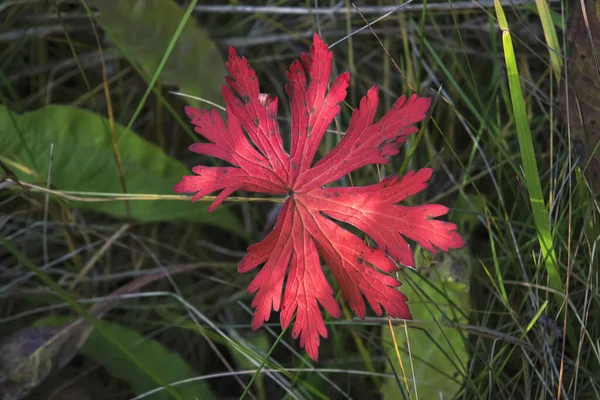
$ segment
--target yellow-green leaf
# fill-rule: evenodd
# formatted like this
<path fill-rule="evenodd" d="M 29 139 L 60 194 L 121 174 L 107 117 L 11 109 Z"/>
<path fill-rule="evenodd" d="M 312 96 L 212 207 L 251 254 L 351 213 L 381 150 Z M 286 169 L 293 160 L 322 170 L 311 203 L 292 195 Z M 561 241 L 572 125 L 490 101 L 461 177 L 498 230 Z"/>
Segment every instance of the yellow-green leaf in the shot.
<path fill-rule="evenodd" d="M 409 298 L 409 305 L 413 318 L 418 324 L 411 325 L 405 330 L 404 325 L 394 326 L 394 334 L 412 398 L 426 399 L 451 399 L 462 386 L 469 355 L 466 340 L 466 333 L 461 330 L 458 325 L 467 323 L 470 306 L 469 285 L 469 269 L 470 257 L 467 249 L 461 249 L 450 253 L 440 254 L 438 259 L 424 261 L 417 250 L 416 264 L 420 266 L 417 272 L 404 268 L 400 278 L 403 284 L 400 290 Z M 395 400 L 403 398 L 401 391 L 406 391 L 402 370 L 389 326 L 387 324 L 382 327 L 382 344 L 400 380 L 400 387 L 395 379 L 387 379 L 381 389 L 385 399 Z M 388 363 L 387 373 L 393 372 Z"/>

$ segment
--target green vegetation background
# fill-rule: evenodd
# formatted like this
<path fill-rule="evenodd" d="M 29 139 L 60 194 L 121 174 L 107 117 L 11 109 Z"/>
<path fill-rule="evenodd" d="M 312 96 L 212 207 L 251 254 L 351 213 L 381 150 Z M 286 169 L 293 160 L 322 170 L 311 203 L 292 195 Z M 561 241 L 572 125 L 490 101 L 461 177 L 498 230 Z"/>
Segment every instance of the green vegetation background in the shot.
<path fill-rule="evenodd" d="M 381 2 L 323 2 L 281 1 L 256 3 L 149 0 L 15 1 L 0 3 L 0 292 L 0 399 L 41 398 L 117 399 L 146 398 L 438 399 L 600 398 L 598 258 L 600 161 L 597 129 L 600 68 L 596 52 L 600 43 L 597 2 L 497 1 L 410 2 L 398 7 Z M 239 275 L 235 268 L 248 245 L 260 239 L 271 228 L 278 203 L 243 193 L 209 215 L 206 202 L 192 204 L 171 192 L 173 185 L 196 164 L 214 162 L 186 150 L 198 138 L 187 121 L 182 106 L 218 108 L 228 45 L 234 45 L 257 70 L 263 92 L 279 95 L 282 132 L 289 126 L 289 107 L 285 99 L 285 71 L 293 59 L 309 49 L 312 32 L 318 32 L 333 46 L 335 75 L 350 70 L 352 80 L 345 106 L 318 151 L 322 155 L 334 147 L 354 108 L 371 85 L 379 85 L 382 97 L 380 113 L 401 95 L 415 92 L 435 99 L 432 115 L 386 167 L 371 166 L 352 173 L 343 184 L 371 184 L 388 174 L 429 166 L 436 170 L 431 186 L 408 203 L 442 203 L 452 208 L 447 218 L 458 224 L 467 248 L 434 257 L 415 246 L 417 268 L 399 273 L 415 320 L 399 321 L 370 316 L 364 321 L 354 318 L 344 304 L 342 320 L 326 319 L 330 337 L 321 343 L 320 362 L 314 365 L 288 332 L 281 332 L 276 316 L 259 332 L 250 331 L 250 297 L 245 290 L 252 275 Z"/>

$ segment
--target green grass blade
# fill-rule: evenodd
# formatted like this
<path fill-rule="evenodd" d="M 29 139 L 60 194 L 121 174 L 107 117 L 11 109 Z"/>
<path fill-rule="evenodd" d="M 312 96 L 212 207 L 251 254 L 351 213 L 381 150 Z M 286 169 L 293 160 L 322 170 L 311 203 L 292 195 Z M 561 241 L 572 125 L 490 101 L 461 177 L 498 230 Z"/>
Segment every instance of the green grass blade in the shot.
<path fill-rule="evenodd" d="M 263 359 L 261 363 L 253 375 L 250 381 L 243 392 L 239 399 L 242 400 L 246 395 L 249 391 L 258 375 L 259 375 L 271 356 L 271 355 L 287 331 L 287 328 L 283 329 L 281 333 L 273 344 L 268 352 Z"/>
<path fill-rule="evenodd" d="M 550 287 L 559 291 L 563 291 L 563 285 L 557 267 L 557 259 L 554 251 L 548 218 L 548 213 L 545 206 L 531 133 L 527 117 L 526 107 L 521 87 L 516 58 L 510 32 L 506 18 L 499 0 L 495 0 L 495 10 L 502 33 L 502 39 L 509 86 L 519 144 L 527 188 L 531 205 L 536 230 L 549 278 Z"/>
<path fill-rule="evenodd" d="M 199 0 L 192 0 L 189 5 L 173 36 L 161 61 L 148 86 L 146 91 L 143 96 L 129 122 L 126 128 L 130 129 L 145 104 L 148 97 L 152 91 L 160 75 L 168 60 L 170 55 L 173 50 L 178 39 L 182 32 L 198 1 Z"/>
<path fill-rule="evenodd" d="M 549 48 L 550 62 L 556 78 L 559 83 L 560 81 L 562 66 L 562 61 L 560 47 L 550 10 L 547 0 L 536 0 L 536 4 L 543 30 L 546 42 Z"/>
<path fill-rule="evenodd" d="M 517 345 L 511 347 L 509 353 L 505 358 L 503 362 L 497 371 L 497 376 L 500 376 L 506 366 L 510 360 L 511 356 L 518 346 L 524 339 L 529 332 L 537 322 L 542 315 L 546 309 L 548 304 L 547 299 L 541 306 L 534 316 L 527 325 L 525 329 L 522 333 L 517 344 Z"/>

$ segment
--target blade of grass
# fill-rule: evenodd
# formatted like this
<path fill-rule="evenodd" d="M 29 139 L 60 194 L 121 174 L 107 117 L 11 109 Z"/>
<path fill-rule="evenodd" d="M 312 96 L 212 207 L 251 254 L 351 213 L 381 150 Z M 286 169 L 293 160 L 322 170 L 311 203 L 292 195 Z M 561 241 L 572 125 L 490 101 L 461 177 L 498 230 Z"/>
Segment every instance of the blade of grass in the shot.
<path fill-rule="evenodd" d="M 492 258 L 496 274 L 496 278 L 498 282 L 498 289 L 504 303 L 507 307 L 510 304 L 508 298 L 506 290 L 503 281 L 503 279 L 497 254 L 495 242 L 493 238 L 491 222 L 489 216 L 489 210 L 486 206 L 485 211 L 486 226 L 489 233 L 490 241 L 490 249 L 492 254 Z"/>
<path fill-rule="evenodd" d="M 351 334 L 355 345 L 362 360 L 366 371 L 373 373 L 377 372 L 372 360 L 372 354 L 367 347 L 358 332 L 354 330 L 351 330 Z M 352 316 L 346 304 L 342 303 L 342 311 L 343 315 L 346 320 L 352 320 Z M 381 384 L 381 380 L 376 375 L 371 375 L 372 382 L 378 388 Z"/>
<path fill-rule="evenodd" d="M 555 74 L 556 80 L 560 83 L 561 72 L 562 68 L 562 61 L 560 47 L 556 32 L 550 11 L 548 3 L 546 0 L 536 0 L 536 4 L 543 30 L 546 42 L 549 48 L 550 62 L 553 70 Z"/>
<path fill-rule="evenodd" d="M 554 251 L 546 206 L 544 201 L 532 138 L 527 116 L 527 112 L 521 88 L 517 63 L 510 32 L 505 14 L 499 0 L 495 0 L 495 10 L 502 33 L 502 39 L 509 86 L 517 133 L 527 188 L 537 234 L 549 279 L 550 288 L 563 292 L 563 285 L 557 267 L 557 259 Z"/>
<path fill-rule="evenodd" d="M 110 137 L 113 153 L 118 174 L 119 181 L 123 194 L 127 194 L 127 189 L 122 159 L 116 136 L 116 132 L 115 119 L 113 111 L 111 93 L 109 88 L 107 71 L 101 42 L 92 16 L 92 12 L 84 1 L 82 1 L 89 18 L 98 49 L 101 63 L 101 72 L 108 117 Z M 127 217 L 131 219 L 132 216 L 129 201 L 124 202 Z M 88 85 L 88 92 L 89 90 L 89 83 Z"/>
<path fill-rule="evenodd" d="M 77 274 L 69 286 L 69 290 L 73 290 L 80 280 L 82 280 L 102 256 L 114 243 L 130 226 L 129 224 L 124 224 L 118 231 L 114 233 L 111 237 L 107 239 L 103 246 L 95 253 L 81 270 Z"/>
<path fill-rule="evenodd" d="M 534 316 L 527 325 L 520 337 L 518 342 L 514 345 L 511 348 L 500 367 L 498 368 L 497 375 L 499 376 L 502 372 L 510 360 L 512 354 L 515 350 L 540 318 L 547 307 L 548 301 L 546 300 L 541 306 Z M 498 354 L 498 358 L 501 355 L 502 351 Z"/>
<path fill-rule="evenodd" d="M 397 359 L 401 368 L 404 383 L 406 388 L 406 392 L 410 394 L 410 390 L 407 379 L 405 370 L 399 350 L 399 349 L 395 334 L 395 331 L 392 325 L 391 319 L 388 315 L 388 322 L 391 335 L 392 338 Z M 413 369 L 413 373 L 414 375 L 414 371 Z"/>
<path fill-rule="evenodd" d="M 247 394 L 256 378 L 261 372 L 271 355 L 283 337 L 287 330 L 287 329 L 283 329 L 281 333 L 271 347 L 252 377 L 239 399 L 242 400 Z"/>
<path fill-rule="evenodd" d="M 192 13 L 198 1 L 199 0 L 192 0 L 189 5 L 173 36 L 159 65 L 151 80 L 143 97 L 127 125 L 127 130 L 131 129 L 134 122 L 141 111 L 148 97 L 152 91 L 158 79 L 160 74 L 165 66 L 174 47 L 178 39 L 182 32 L 184 27 Z"/>
<path fill-rule="evenodd" d="M 408 352 L 408 356 L 410 361 L 410 365 L 412 374 L 412 378 L 415 396 L 415 399 L 418 400 L 417 381 L 415 377 L 415 368 L 413 363 L 413 359 L 412 355 L 411 348 L 408 331 L 407 328 L 406 320 L 404 320 L 403 323 L 405 336 Z"/>

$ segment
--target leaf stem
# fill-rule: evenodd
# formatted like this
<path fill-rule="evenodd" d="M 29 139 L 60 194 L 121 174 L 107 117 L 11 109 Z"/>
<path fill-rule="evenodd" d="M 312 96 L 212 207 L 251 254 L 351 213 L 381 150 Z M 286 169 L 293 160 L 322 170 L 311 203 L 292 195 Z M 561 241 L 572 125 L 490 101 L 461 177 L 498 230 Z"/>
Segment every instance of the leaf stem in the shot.
<path fill-rule="evenodd" d="M 8 182 L 28 188 L 31 192 L 39 192 L 48 193 L 66 200 L 86 202 L 100 202 L 123 201 L 154 201 L 158 200 L 167 201 L 190 201 L 193 196 L 183 195 L 149 194 L 140 194 L 126 193 L 128 194 L 79 191 L 65 191 L 50 189 L 33 184 L 21 181 L 18 182 L 13 179 L 4 177 L 0 178 Z M 224 202 L 265 202 L 282 203 L 286 201 L 288 197 L 253 197 L 233 196 L 227 198 Z M 207 202 L 211 202 L 215 200 L 217 196 L 206 196 L 198 201 Z"/>

